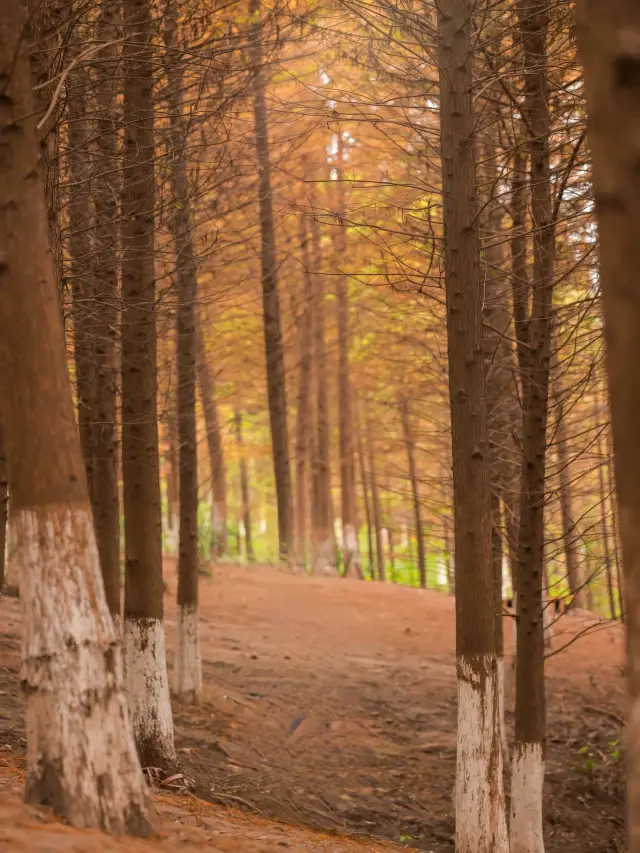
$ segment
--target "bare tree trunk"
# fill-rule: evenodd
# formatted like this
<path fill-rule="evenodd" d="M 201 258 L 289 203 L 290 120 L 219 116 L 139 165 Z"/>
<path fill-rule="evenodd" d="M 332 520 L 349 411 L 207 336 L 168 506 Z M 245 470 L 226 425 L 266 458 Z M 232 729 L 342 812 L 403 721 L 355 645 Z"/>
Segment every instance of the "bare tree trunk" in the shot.
<path fill-rule="evenodd" d="M 251 24 L 250 39 L 250 52 L 253 80 L 253 107 L 255 127 L 255 138 L 259 169 L 260 228 L 262 245 L 261 264 L 265 345 L 268 395 L 278 518 L 279 550 L 281 560 L 290 560 L 293 556 L 293 516 L 288 439 L 286 381 L 277 272 L 277 264 L 270 169 L 265 73 L 261 44 L 262 32 L 260 0 L 249 0 L 249 12 Z"/>
<path fill-rule="evenodd" d="M 627 792 L 628 853 L 640 853 L 640 457 L 637 438 L 640 433 L 640 325 L 640 292 L 637 285 L 637 273 L 640 263 L 640 174 L 637 167 L 640 129 L 640 82 L 636 36 L 640 29 L 640 8 L 634 0 L 581 0 L 577 5 L 577 28 L 578 46 L 583 65 L 587 108 L 587 127 L 592 158 L 594 195 L 599 228 L 600 275 L 607 348 L 607 363 L 622 560 L 624 574 L 629 708 L 625 745 Z"/>
<path fill-rule="evenodd" d="M 345 577 L 353 573 L 362 578 L 362 570 L 356 523 L 356 479 L 353 428 L 352 395 L 350 372 L 350 336 L 348 278 L 343 271 L 337 277 L 337 304 L 338 356 L 339 437 L 341 488 L 342 554 Z M 340 269 L 347 257 L 346 205 L 343 163 L 343 135 L 338 129 L 338 163 L 336 187 L 338 198 L 338 226 L 334 233 L 334 249 L 336 268 Z"/>
<path fill-rule="evenodd" d="M 242 505 L 242 512 L 245 540 L 246 557 L 249 562 L 255 560 L 252 541 L 251 518 L 251 512 L 247 464 L 244 449 L 242 430 L 242 416 L 240 412 L 236 410 L 234 419 L 239 457 L 240 481 L 240 486 Z"/>
<path fill-rule="evenodd" d="M 617 519 L 617 495 L 613 465 L 613 455 L 611 447 L 611 442 L 610 431 L 607 431 L 606 451 L 608 482 L 608 488 L 611 498 L 612 532 L 614 544 L 614 552 L 616 568 L 616 578 L 618 587 L 619 595 L 620 618 L 622 623 L 625 624 L 625 601 L 623 577 L 623 568 L 621 564 L 621 556 L 619 552 L 619 529 Z"/>
<path fill-rule="evenodd" d="M 216 388 L 214 376 L 210 369 L 203 337 L 201 318 L 196 331 L 198 381 L 205 423 L 211 468 L 212 486 L 212 529 L 213 533 L 212 544 L 212 556 L 220 558 L 228 551 L 228 515 L 226 467 L 216 397 Z"/>
<path fill-rule="evenodd" d="M 177 410 L 177 401 L 176 356 L 171 361 L 169 385 L 170 385 L 167 403 L 166 420 L 167 452 L 168 456 L 167 463 L 167 525 L 166 530 L 171 553 L 177 553 L 179 505 L 179 444 Z"/>
<path fill-rule="evenodd" d="M 125 558 L 124 647 L 129 707 L 140 758 L 144 766 L 172 766 L 176 759 L 165 650 L 161 537 L 161 516 L 156 399 L 157 394 L 155 285 L 153 261 L 154 237 L 154 156 L 153 97 L 154 70 L 152 37 L 153 25 L 149 0 L 123 0 L 126 41 L 124 45 L 124 122 L 125 132 L 122 209 L 122 271 L 123 293 L 122 360 L 122 436 L 125 531 Z"/>
<path fill-rule="evenodd" d="M 39 159 L 28 48 L 24 38 L 24 5 L 17 0 L 0 3 L 0 76 L 3 80 L 3 105 L 0 121 L 3 154 L 0 160 L 0 238 L 3 248 L 0 295 L 0 356 L 4 426 L 12 473 L 11 517 L 17 546 L 23 616 L 22 677 L 27 699 L 27 781 L 25 797 L 29 803 L 50 805 L 72 825 L 145 835 L 150 832 L 151 805 L 136 754 L 124 694 L 120 648 L 104 595 L 91 510 L 65 360 L 65 344 L 49 241 L 44 189 L 37 166 Z"/>
<path fill-rule="evenodd" d="M 314 274 L 311 267 L 311 255 L 309 251 L 309 235 L 305 216 L 300 216 L 299 221 L 299 237 L 303 270 L 303 282 L 301 314 L 298 322 L 299 336 L 299 376 L 296 427 L 296 534 L 296 559 L 302 566 L 306 566 L 307 558 L 307 525 L 309 485 L 308 480 L 309 445 L 310 431 L 310 389 L 313 349 L 313 320 Z"/>
<path fill-rule="evenodd" d="M 367 405 L 365 413 L 366 437 L 368 455 L 370 484 L 372 503 L 372 512 L 376 550 L 378 579 L 382 582 L 386 581 L 385 558 L 382 539 L 382 516 L 376 466 L 376 459 L 370 413 Z"/>
<path fill-rule="evenodd" d="M 561 389 L 557 387 L 557 380 L 553 387 L 553 393 L 555 405 L 556 433 L 556 447 L 558 467 L 559 489 L 559 496 L 561 515 L 563 545 L 567 574 L 567 581 L 575 606 L 579 607 L 581 600 L 581 582 L 576 558 L 575 545 L 575 518 L 573 508 L 573 499 L 570 473 L 567 434 L 564 416 L 564 406 Z"/>
<path fill-rule="evenodd" d="M 362 436 L 362 431 L 356 408 L 355 413 L 356 419 L 357 447 L 364 505 L 367 531 L 367 541 L 369 572 L 372 580 L 376 580 L 375 562 L 374 558 L 372 513 L 369 495 L 369 490 Z"/>
<path fill-rule="evenodd" d="M 595 406 L 594 419 L 599 431 L 597 442 L 598 459 L 598 474 L 601 518 L 601 532 L 604 562 L 606 575 L 611 620 L 617 618 L 617 611 L 615 600 L 613 577 L 613 570 L 609 540 L 609 533 L 607 519 L 607 493 L 605 488 L 604 469 L 606 449 L 603 445 L 602 436 L 602 430 L 599 423 L 600 396 L 597 392 L 594 400 Z"/>
<path fill-rule="evenodd" d="M 196 382 L 197 378 L 196 319 L 197 274 L 193 243 L 193 228 L 190 212 L 190 196 L 187 176 L 186 151 L 187 139 L 184 123 L 182 57 L 177 46 L 178 32 L 178 16 L 175 0 L 167 0 L 165 7 L 164 38 L 166 53 L 167 103 L 169 115 L 170 179 L 173 201 L 170 223 L 176 256 L 175 276 L 177 283 L 177 401 L 179 445 L 179 544 L 177 600 L 179 611 L 173 688 L 177 696 L 188 702 L 199 704 L 202 698 L 202 670 L 199 637 L 198 606 L 199 551 L 198 544 L 198 484 L 196 416 Z"/>
<path fill-rule="evenodd" d="M 0 596 L 5 588 L 5 565 L 7 545 L 7 527 L 9 504 L 8 475 L 8 463 L 3 425 L 0 422 Z"/>
<path fill-rule="evenodd" d="M 542 812 L 545 736 L 544 642 L 544 610 L 543 605 L 544 559 L 545 456 L 551 347 L 554 232 L 552 220 L 549 151 L 550 124 L 547 85 L 546 37 L 549 13 L 547 3 L 540 0 L 518 0 L 517 8 L 524 61 L 524 94 L 523 113 L 529 136 L 531 203 L 533 235 L 533 257 L 532 306 L 527 339 L 522 341 L 529 349 L 522 374 L 523 420 L 523 454 L 518 555 L 515 741 L 511 776 L 511 853 L 543 853 Z"/>
<path fill-rule="evenodd" d="M 473 4 L 466 0 L 442 0 L 438 7 L 438 26 L 442 165 L 445 250 L 444 266 L 446 286 L 455 527 L 456 646 L 458 694 L 458 739 L 455 800 L 456 818 L 456 850 L 460 853 L 506 853 L 508 845 L 503 791 L 491 546 L 489 463 L 483 358 L 479 239 L 477 229 L 476 173 L 474 136 L 475 120 L 472 98 L 473 62 L 471 39 Z"/>
<path fill-rule="evenodd" d="M 94 455 L 92 505 L 102 572 L 109 609 L 120 630 L 120 510 L 118 488 L 117 396 L 119 288 L 118 281 L 118 180 L 113 174 L 119 162 L 117 128 L 119 123 L 117 100 L 119 80 L 114 74 L 114 65 L 119 57 L 119 45 L 105 47 L 94 67 L 93 76 L 98 110 L 95 118 L 96 144 L 100 170 L 91 183 L 95 209 L 94 232 L 94 267 L 93 282 L 96 296 L 93 308 L 93 356 L 95 375 L 94 407 L 95 419 L 93 438 Z M 99 37 L 106 42 L 117 40 L 121 32 L 121 0 L 102 0 L 97 26 Z"/>
<path fill-rule="evenodd" d="M 333 524 L 331 480 L 329 414 L 328 406 L 326 352 L 325 343 L 325 302 L 324 277 L 320 269 L 320 241 L 317 222 L 313 219 L 311 225 L 314 290 L 313 310 L 314 326 L 314 354 L 316 405 L 314 452 L 312 471 L 312 502 L 311 573 L 335 574 L 335 541 Z"/>
<path fill-rule="evenodd" d="M 401 403 L 401 413 L 405 445 L 407 456 L 412 494 L 415 530 L 417 544 L 419 577 L 421 588 L 427 588 L 425 549 L 424 544 L 424 532 L 422 526 L 420 497 L 415 458 L 415 444 L 411 428 L 409 402 L 407 398 L 402 398 Z"/>

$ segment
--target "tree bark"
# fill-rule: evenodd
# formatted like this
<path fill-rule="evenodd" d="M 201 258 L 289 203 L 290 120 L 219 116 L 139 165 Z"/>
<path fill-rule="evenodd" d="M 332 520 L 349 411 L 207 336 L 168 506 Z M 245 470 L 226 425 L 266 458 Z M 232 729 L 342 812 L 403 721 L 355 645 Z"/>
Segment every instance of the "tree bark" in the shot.
<path fill-rule="evenodd" d="M 178 31 L 178 18 L 175 0 L 166 0 L 164 23 L 164 40 L 166 53 L 167 101 L 169 115 L 170 181 L 173 202 L 170 223 L 175 249 L 175 276 L 177 283 L 177 401 L 179 448 L 179 542 L 177 599 L 178 607 L 178 623 L 173 690 L 178 697 L 193 704 L 199 704 L 202 698 L 202 670 L 199 638 L 198 605 L 199 552 L 198 545 L 198 487 L 196 409 L 196 311 L 197 273 L 194 252 L 186 158 L 187 137 L 184 127 L 182 58 L 177 45 Z"/>
<path fill-rule="evenodd" d="M 420 497 L 415 458 L 415 444 L 411 427 L 410 419 L 409 402 L 407 398 L 403 398 L 401 402 L 401 413 L 405 446 L 406 450 L 412 494 L 414 521 L 417 545 L 419 578 L 421 588 L 427 588 L 426 565 L 424 539 L 424 532 L 422 526 Z"/>
<path fill-rule="evenodd" d="M 234 419 L 239 458 L 240 488 L 242 505 L 242 516 L 244 529 L 245 541 L 246 557 L 249 562 L 255 559 L 252 542 L 251 513 L 248 473 L 242 433 L 242 416 L 240 412 L 236 410 Z"/>
<path fill-rule="evenodd" d="M 144 766 L 170 767 L 176 761 L 165 649 L 161 536 L 161 517 L 156 400 L 157 395 L 155 282 L 153 258 L 154 242 L 154 158 L 153 95 L 154 69 L 152 35 L 153 25 L 149 0 L 123 0 L 126 41 L 124 45 L 124 125 L 125 129 L 122 209 L 122 272 L 123 294 L 122 359 L 122 426 L 123 488 L 125 523 L 125 560 L 124 645 L 129 707 L 140 759 Z"/>
<path fill-rule="evenodd" d="M 204 417 L 211 468 L 212 488 L 212 557 L 220 558 L 228 551 L 228 515 L 226 466 L 216 396 L 216 383 L 208 361 L 202 326 L 201 318 L 196 330 L 198 381 Z"/>
<path fill-rule="evenodd" d="M 7 528 L 9 504 L 8 463 L 4 431 L 4 426 L 0 422 L 0 596 L 5 589 L 5 575 L 7 543 Z"/>
<path fill-rule="evenodd" d="M 385 557 L 382 539 L 382 516 L 376 465 L 375 461 L 376 457 L 370 413 L 367 405 L 365 415 L 366 435 L 369 469 L 369 477 L 371 492 L 372 513 L 376 551 L 377 569 L 378 580 L 385 582 L 386 578 Z"/>
<path fill-rule="evenodd" d="M 369 497 L 369 490 L 365 459 L 365 454 L 363 446 L 362 431 L 356 407 L 355 413 L 357 440 L 357 447 L 364 505 L 367 530 L 367 541 L 369 572 L 372 581 L 376 579 L 373 540 L 373 529 L 371 503 Z"/>
<path fill-rule="evenodd" d="M 136 753 L 124 695 L 120 647 L 104 595 L 90 505 L 65 358 L 65 344 L 49 239 L 44 189 L 41 178 L 28 49 L 24 39 L 24 5 L 17 0 L 0 3 L 0 77 L 3 93 L 0 114 L 0 240 L 4 249 L 0 275 L 0 359 L 4 426 L 12 473 L 11 510 L 19 567 L 23 616 L 22 679 L 27 695 L 27 802 L 50 805 L 72 825 L 100 828 L 117 833 L 149 834 L 151 813 L 148 795 Z"/>
<path fill-rule="evenodd" d="M 93 513 L 105 591 L 110 611 L 119 628 L 121 607 L 120 578 L 120 513 L 118 481 L 117 391 L 119 294 L 118 275 L 118 181 L 113 172 L 119 161 L 117 129 L 120 122 L 117 102 L 118 82 L 114 77 L 114 66 L 119 58 L 120 46 L 113 45 L 104 48 L 94 66 L 93 75 L 97 107 L 95 119 L 96 145 L 100 169 L 91 183 L 94 202 L 94 259 L 93 282 L 95 297 L 92 322 L 93 332 L 93 359 L 95 375 L 93 449 L 94 453 L 92 501 Z M 97 25 L 99 38 L 106 42 L 116 40 L 121 34 L 121 4 L 119 0 L 102 0 Z"/>
<path fill-rule="evenodd" d="M 471 40 L 472 3 L 462 0 L 442 0 L 438 8 L 441 139 L 445 251 L 444 262 L 447 313 L 455 530 L 456 645 L 458 693 L 458 739 L 456 781 L 456 850 L 460 853 L 505 853 L 508 845 L 504 806 L 492 576 L 489 459 L 482 345 L 482 322 L 477 215 L 475 150 L 475 119 L 472 99 L 473 59 Z"/>
<path fill-rule="evenodd" d="M 542 812 L 542 792 L 544 775 L 545 721 L 544 663 L 544 607 L 543 603 L 544 561 L 545 456 L 551 347 L 554 232 L 552 219 L 549 150 L 550 121 L 548 99 L 546 37 L 549 14 L 547 0 L 518 0 L 517 9 L 524 62 L 524 92 L 523 115 L 527 127 L 530 164 L 531 212 L 533 234 L 533 253 L 532 306 L 527 339 L 521 341 L 528 349 L 522 376 L 523 416 L 523 449 L 518 554 L 515 742 L 513 755 L 511 785 L 511 853 L 543 853 Z"/>
<path fill-rule="evenodd" d="M 581 600 L 581 582 L 576 558 L 575 543 L 576 538 L 572 488 L 569 463 L 568 441 L 564 413 L 564 404 L 561 390 L 558 386 L 559 379 L 553 384 L 553 394 L 555 406 L 556 446 L 558 469 L 559 498 L 560 504 L 563 546 L 567 575 L 567 583 L 575 606 L 580 608 Z"/>
<path fill-rule="evenodd" d="M 270 169 L 265 73 L 261 44 L 262 32 L 260 0 L 249 0 L 249 12 L 251 24 L 249 51 L 252 66 L 253 108 L 255 127 L 255 139 L 258 162 L 261 247 L 261 270 L 266 364 L 269 410 L 276 492 L 280 559 L 285 561 L 293 558 L 293 515 L 288 438 L 286 381 L 281 320 Z"/>

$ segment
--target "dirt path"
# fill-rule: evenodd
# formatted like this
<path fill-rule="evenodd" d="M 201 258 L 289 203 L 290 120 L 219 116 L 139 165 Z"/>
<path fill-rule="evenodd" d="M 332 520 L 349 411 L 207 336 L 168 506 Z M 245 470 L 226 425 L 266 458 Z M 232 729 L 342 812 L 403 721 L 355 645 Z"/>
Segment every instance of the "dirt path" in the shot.
<path fill-rule="evenodd" d="M 444 595 L 401 587 L 330 579 L 310 579 L 263 567 L 245 568 L 221 567 L 201 585 L 202 637 L 206 702 L 197 710 L 174 704 L 177 743 L 186 773 L 196 779 L 199 798 L 252 811 L 256 815 L 326 831 L 386 839 L 439 853 L 452 850 L 456 712 L 453 601 Z M 549 727 L 545 827 L 548 852 L 618 851 L 623 829 L 623 803 L 618 742 L 623 701 L 621 631 L 611 627 L 584 636 L 547 662 Z M 13 755 L 23 751 L 23 729 L 16 675 L 19 626 L 17 602 L 0 599 L 0 743 Z M 175 624 L 173 565 L 168 561 L 167 630 L 171 649 Z M 582 626 L 578 618 L 564 617 L 557 627 L 556 648 L 570 641 Z M 510 641 L 511 625 L 504 625 Z"/>

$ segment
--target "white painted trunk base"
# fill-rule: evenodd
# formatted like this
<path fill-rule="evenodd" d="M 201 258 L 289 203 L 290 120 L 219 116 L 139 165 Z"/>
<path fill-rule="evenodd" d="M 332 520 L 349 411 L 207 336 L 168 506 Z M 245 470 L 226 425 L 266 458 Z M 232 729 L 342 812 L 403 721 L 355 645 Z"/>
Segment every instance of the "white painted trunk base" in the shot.
<path fill-rule="evenodd" d="M 14 555 L 20 578 L 23 621 L 21 679 L 26 688 L 27 770 L 26 801 L 50 804 L 74 826 L 97 827 L 113 833 L 148 834 L 152 812 L 136 751 L 124 694 L 121 649 L 106 605 L 90 508 L 61 505 L 15 512 L 12 519 L 16 548 Z"/>
<path fill-rule="evenodd" d="M 176 651 L 174 665 L 174 678 L 173 693 L 182 700 L 189 703 L 198 704 L 202 701 L 202 690 L 203 686 L 201 658 L 199 639 L 198 611 L 195 605 L 180 606 L 178 617 Z"/>
<path fill-rule="evenodd" d="M 171 766 L 176 760 L 173 725 L 166 661 L 164 623 L 159 619 L 131 619 L 125 617 L 123 633 L 126 684 L 129 707 L 135 739 L 143 763 L 164 767 Z"/>
<path fill-rule="evenodd" d="M 503 780 L 503 764 L 499 725 L 498 677 L 495 657 L 486 656 L 473 665 L 461 656 L 457 661 L 458 708 L 458 729 L 455 800 L 456 826 L 456 853 L 507 853 L 508 847 Z"/>
<path fill-rule="evenodd" d="M 337 569 L 335 565 L 335 556 L 334 541 L 333 537 L 329 536 L 321 542 L 312 542 L 312 559 L 311 574 L 316 575 L 332 576 L 337 575 Z"/>
<path fill-rule="evenodd" d="M 542 803 L 544 776 L 544 764 L 542 746 L 536 743 L 519 743 L 514 746 L 512 761 L 511 784 L 511 816 L 510 825 L 511 853 L 544 853 L 542 809 Z"/>
<path fill-rule="evenodd" d="M 357 535 L 354 525 L 348 524 L 344 526 L 343 535 L 343 561 L 345 569 L 345 574 L 354 574 L 361 577 L 361 560 Z"/>

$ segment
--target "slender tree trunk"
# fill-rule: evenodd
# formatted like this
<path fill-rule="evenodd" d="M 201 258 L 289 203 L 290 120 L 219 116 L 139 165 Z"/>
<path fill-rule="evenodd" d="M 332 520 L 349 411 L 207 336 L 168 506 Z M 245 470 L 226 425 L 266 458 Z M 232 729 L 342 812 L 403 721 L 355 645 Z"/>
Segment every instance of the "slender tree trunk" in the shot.
<path fill-rule="evenodd" d="M 362 432 L 356 410 L 356 421 L 357 445 L 359 464 L 367 531 L 367 542 L 369 571 L 371 580 L 376 580 L 373 540 L 373 534 L 372 513 L 369 495 L 369 490 L 362 436 Z"/>
<path fill-rule="evenodd" d="M 3 247 L 0 295 L 0 357 L 4 426 L 12 473 L 11 510 L 21 582 L 23 625 L 21 680 L 26 687 L 27 770 L 26 801 L 50 805 L 73 825 L 145 835 L 151 830 L 149 798 L 135 750 L 123 688 L 121 651 L 104 595 L 91 510 L 65 360 L 65 343 L 49 240 L 43 183 L 37 167 L 39 160 L 23 2 L 7 0 L 0 5 L 0 77 L 2 84 L 0 179 L 0 241 Z"/>
<path fill-rule="evenodd" d="M 196 408 L 197 353 L 196 346 L 196 310 L 197 274 L 193 243 L 193 227 L 191 219 L 186 157 L 187 136 L 184 127 L 182 59 L 177 46 L 178 32 L 178 18 L 175 0 L 167 0 L 165 7 L 164 38 L 166 53 L 167 103 L 169 115 L 170 177 L 173 204 L 170 222 L 176 257 L 175 275 L 177 283 L 177 400 L 179 447 L 179 544 L 177 601 L 178 605 L 178 628 L 174 672 L 174 692 L 184 700 L 198 705 L 202 698 L 202 670 L 199 637 L 198 604 L 199 553 L 198 544 L 198 490 Z"/>
<path fill-rule="evenodd" d="M 141 762 L 146 766 L 169 767 L 176 761 L 165 649 L 161 536 L 161 514 L 156 403 L 157 390 L 155 285 L 153 261 L 154 233 L 153 23 L 149 0 L 123 0 L 126 41 L 124 45 L 124 122 L 125 132 L 122 213 L 122 241 L 123 245 L 122 410 L 123 489 L 125 521 L 125 555 L 124 650 L 130 712 Z"/>
<path fill-rule="evenodd" d="M 119 313 L 117 200 L 119 189 L 114 172 L 119 162 L 117 128 L 119 123 L 117 100 L 119 80 L 114 75 L 114 66 L 119 57 L 119 46 L 113 45 L 101 51 L 100 60 L 95 63 L 93 74 L 97 105 L 95 124 L 97 154 L 100 162 L 100 170 L 91 183 L 94 202 L 94 263 L 93 284 L 96 298 L 93 307 L 93 358 L 95 374 L 94 406 L 95 416 L 93 439 L 94 458 L 92 499 L 93 513 L 105 591 L 110 612 L 120 631 L 120 512 L 118 488 L 117 379 L 118 363 L 118 317 Z M 97 26 L 99 37 L 106 42 L 116 40 L 121 34 L 121 5 L 119 0 L 102 0 Z"/>
<path fill-rule="evenodd" d="M 3 425 L 0 422 L 0 596 L 5 589 L 5 565 L 7 546 L 7 527 L 9 504 L 8 475 L 8 463 Z"/>
<path fill-rule="evenodd" d="M 594 399 L 595 407 L 594 418 L 599 430 L 597 444 L 598 458 L 598 473 L 601 519 L 601 531 L 603 554 L 607 583 L 610 613 L 610 619 L 617 619 L 617 610 L 615 600 L 613 576 L 613 569 L 611 556 L 607 518 L 607 492 L 605 487 L 604 470 L 606 447 L 603 446 L 602 433 L 599 422 L 600 397 L 597 393 Z"/>
<path fill-rule="evenodd" d="M 330 436 L 328 402 L 325 336 L 325 304 L 324 277 L 320 269 L 320 241 L 316 219 L 311 222 L 312 253 L 314 274 L 314 296 L 313 305 L 314 329 L 314 354 L 316 405 L 314 452 L 312 471 L 312 502 L 311 569 L 312 573 L 335 574 L 335 540 L 333 526 L 330 451 Z"/>
<path fill-rule="evenodd" d="M 167 455 L 166 483 L 167 491 L 167 525 L 166 529 L 170 552 L 177 553 L 179 504 L 179 444 L 177 410 L 177 397 L 176 388 L 177 384 L 176 373 L 177 354 L 172 353 L 171 360 L 169 385 L 170 385 L 167 402 L 166 419 Z"/>
<path fill-rule="evenodd" d="M 474 136 L 475 122 L 472 98 L 473 62 L 471 39 L 473 4 L 464 0 L 442 0 L 438 9 L 442 174 L 443 184 L 445 252 L 444 265 L 446 286 L 455 527 L 456 645 L 458 693 L 458 739 L 456 781 L 456 853 L 505 853 L 508 843 L 504 808 L 492 572 L 489 461 L 483 369 L 479 239 L 477 229 L 476 173 Z"/>
<path fill-rule="evenodd" d="M 421 507 L 415 457 L 415 444 L 411 427 L 409 405 L 408 398 L 403 398 L 401 402 L 401 413 L 405 446 L 406 450 L 409 470 L 409 476 L 411 485 L 418 558 L 418 568 L 421 588 L 427 588 L 425 549 L 424 544 L 424 534 L 421 516 Z"/>
<path fill-rule="evenodd" d="M 249 562 L 255 560 L 252 541 L 251 518 L 251 511 L 249 487 L 248 473 L 242 433 L 242 416 L 240 412 L 236 410 L 234 419 L 239 458 L 240 488 L 242 505 L 242 515 L 245 537 L 245 541 L 246 557 Z"/>
<path fill-rule="evenodd" d="M 250 55 L 253 79 L 253 105 L 256 147 L 259 169 L 259 195 L 261 244 L 261 265 L 265 348 L 269 409 L 278 517 L 279 552 L 281 560 L 290 560 L 293 555 L 293 517 L 288 438 L 286 382 L 277 270 L 277 264 L 270 170 L 265 72 L 261 44 L 262 32 L 260 0 L 249 0 L 249 12 L 251 24 L 250 39 Z"/>
<path fill-rule="evenodd" d="M 213 533 L 212 544 L 212 556 L 219 558 L 225 554 L 228 548 L 228 514 L 226 466 L 216 398 L 216 388 L 214 376 L 210 369 L 203 337 L 202 322 L 201 319 L 196 331 L 198 381 L 204 417 L 211 468 L 212 486 L 212 529 Z"/>
<path fill-rule="evenodd" d="M 296 423 L 296 483 L 295 487 L 296 503 L 296 559 L 302 566 L 306 566 L 307 558 L 307 500 L 309 493 L 308 473 L 310 426 L 310 389 L 313 349 L 313 304 L 314 276 L 311 266 L 311 258 L 306 218 L 302 215 L 299 219 L 299 236 L 303 273 L 302 307 L 298 325 L 299 331 L 299 376 Z"/>
<path fill-rule="evenodd" d="M 616 568 L 616 578 L 618 587 L 619 595 L 620 618 L 622 623 L 625 624 L 625 601 L 623 577 L 623 568 L 621 564 L 621 557 L 619 547 L 619 530 L 617 518 L 617 496 L 613 466 L 613 455 L 611 447 L 610 431 L 607 431 L 606 451 L 608 482 L 608 488 L 611 498 L 612 532 L 614 547 L 614 553 Z"/>
<path fill-rule="evenodd" d="M 557 387 L 557 381 L 553 388 L 555 407 L 556 429 L 556 447 L 558 467 L 559 489 L 563 545 L 567 575 L 567 583 L 575 606 L 579 607 L 581 599 L 581 583 L 575 549 L 575 518 L 573 508 L 572 484 L 570 474 L 568 444 L 566 426 L 564 418 L 564 407 L 561 390 Z"/>
<path fill-rule="evenodd" d="M 385 557 L 382 538 L 382 517 L 376 466 L 375 460 L 376 458 L 370 414 L 367 407 L 365 414 L 367 448 L 368 452 L 369 474 L 372 503 L 372 512 L 377 562 L 377 576 L 380 581 L 386 581 Z"/>
<path fill-rule="evenodd" d="M 543 853 L 542 812 L 545 734 L 544 655 L 544 611 L 543 606 L 544 552 L 545 456 L 551 346 L 554 231 L 552 221 L 549 146 L 550 123 L 548 102 L 546 38 L 549 12 L 547 3 L 540 0 L 518 0 L 517 8 L 524 61 L 524 98 L 523 111 L 529 135 L 531 206 L 533 234 L 533 294 L 528 339 L 520 343 L 529 346 L 522 382 L 523 410 L 523 457 L 518 555 L 515 741 L 511 776 L 511 853 Z"/>
<path fill-rule="evenodd" d="M 337 295 L 338 367 L 339 430 L 341 489 L 342 550 L 344 575 L 356 574 L 362 578 L 362 571 L 356 524 L 356 479 L 353 428 L 352 395 L 350 368 L 350 336 L 348 278 L 344 272 L 339 272 L 336 285 Z M 337 218 L 339 223 L 334 233 L 334 251 L 336 267 L 338 271 L 347 258 L 346 204 L 343 162 L 343 137 L 338 131 L 338 163 L 336 187 L 338 202 Z"/>

